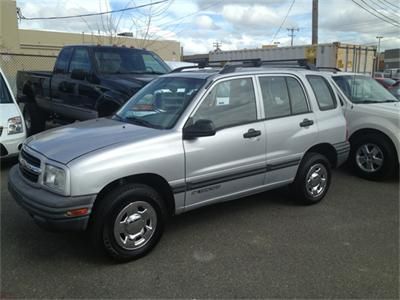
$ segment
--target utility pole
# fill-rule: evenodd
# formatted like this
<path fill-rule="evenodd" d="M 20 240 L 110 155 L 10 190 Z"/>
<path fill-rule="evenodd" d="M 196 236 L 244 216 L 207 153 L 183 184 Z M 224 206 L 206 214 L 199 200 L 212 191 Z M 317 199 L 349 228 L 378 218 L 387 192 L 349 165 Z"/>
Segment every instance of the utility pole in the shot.
<path fill-rule="evenodd" d="M 300 28 L 287 28 L 287 30 L 291 33 L 287 34 L 291 37 L 291 46 L 293 46 L 293 40 L 295 36 L 294 32 L 297 31 L 298 33 L 299 29 Z"/>
<path fill-rule="evenodd" d="M 312 5 L 312 43 L 313 45 L 317 45 L 318 43 L 318 0 L 313 0 Z"/>
<path fill-rule="evenodd" d="M 378 71 L 379 67 L 379 63 L 380 49 L 381 39 L 384 37 L 382 36 L 376 36 L 376 37 L 378 40 L 377 52 L 376 59 L 376 71 Z"/>
<path fill-rule="evenodd" d="M 217 41 L 213 43 L 213 47 L 215 48 L 214 52 L 220 52 L 222 51 L 220 47 L 222 46 L 222 43 L 221 43 Z"/>

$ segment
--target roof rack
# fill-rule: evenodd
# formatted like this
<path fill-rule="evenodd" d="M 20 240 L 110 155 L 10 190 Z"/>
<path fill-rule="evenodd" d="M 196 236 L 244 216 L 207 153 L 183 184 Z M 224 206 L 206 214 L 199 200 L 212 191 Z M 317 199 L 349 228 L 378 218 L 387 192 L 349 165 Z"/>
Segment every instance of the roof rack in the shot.
<path fill-rule="evenodd" d="M 276 60 L 247 59 L 242 60 L 219 61 L 207 62 L 201 62 L 196 66 L 185 66 L 177 68 L 171 71 L 171 73 L 175 73 L 180 72 L 187 69 L 203 69 L 207 67 L 218 67 L 223 68 L 218 72 L 221 74 L 233 73 L 238 68 L 255 67 L 255 68 L 263 66 L 275 67 L 280 68 L 284 67 L 289 68 L 299 68 L 317 71 L 319 69 L 315 67 L 315 65 L 311 64 L 305 59 L 298 59 Z"/>
<path fill-rule="evenodd" d="M 276 67 L 283 68 L 281 67 L 294 68 L 300 68 L 317 71 L 318 70 L 315 65 L 311 64 L 305 59 L 297 59 L 275 60 L 270 60 L 253 59 L 249 60 L 233 60 L 226 63 L 224 67 L 220 72 L 220 74 L 233 73 L 237 68 L 244 67 L 259 67 L 263 66 Z M 231 64 L 231 62 L 241 62 L 241 64 Z"/>
<path fill-rule="evenodd" d="M 342 70 L 338 68 L 334 67 L 317 67 L 318 70 L 325 70 L 335 72 L 342 72 Z"/>

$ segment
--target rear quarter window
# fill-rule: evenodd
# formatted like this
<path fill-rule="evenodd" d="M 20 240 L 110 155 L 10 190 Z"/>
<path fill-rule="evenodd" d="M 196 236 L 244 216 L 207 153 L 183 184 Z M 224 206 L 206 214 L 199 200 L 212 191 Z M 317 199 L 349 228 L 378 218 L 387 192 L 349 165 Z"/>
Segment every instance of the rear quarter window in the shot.
<path fill-rule="evenodd" d="M 333 109 L 337 107 L 337 102 L 335 96 L 331 87 L 327 80 L 321 76 L 315 75 L 308 75 L 306 76 L 312 88 L 316 98 L 319 107 L 321 111 Z"/>

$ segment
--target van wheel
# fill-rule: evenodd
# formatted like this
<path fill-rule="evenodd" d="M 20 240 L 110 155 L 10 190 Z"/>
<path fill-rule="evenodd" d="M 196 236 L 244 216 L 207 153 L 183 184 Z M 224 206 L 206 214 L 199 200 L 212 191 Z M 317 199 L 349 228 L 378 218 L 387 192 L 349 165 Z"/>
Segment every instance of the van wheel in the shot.
<path fill-rule="evenodd" d="M 42 131 L 45 129 L 45 120 L 46 122 L 45 114 L 36 104 L 36 103 L 29 102 L 24 105 L 23 111 L 23 115 L 25 123 L 26 130 L 27 132 L 27 136 L 29 136 Z"/>
<path fill-rule="evenodd" d="M 390 143 L 382 136 L 378 134 L 368 134 L 370 135 L 356 138 L 351 142 L 350 163 L 356 174 L 363 178 L 371 180 L 381 180 L 392 175 L 393 174 L 397 163 L 396 158 L 395 151 Z"/>
<path fill-rule="evenodd" d="M 90 229 L 90 233 L 95 246 L 99 247 L 116 260 L 123 261 L 133 260 L 142 257 L 152 250 L 159 240 L 163 232 L 166 215 L 166 209 L 159 194 L 155 190 L 148 186 L 141 184 L 129 184 L 116 188 L 103 198 L 95 210 L 91 220 Z"/>
<path fill-rule="evenodd" d="M 326 194 L 330 186 L 331 178 L 331 167 L 329 162 L 325 156 L 317 153 L 308 153 L 303 158 L 298 170 L 295 180 L 292 185 L 292 193 L 293 195 L 299 203 L 307 205 L 315 204 L 321 201 Z"/>

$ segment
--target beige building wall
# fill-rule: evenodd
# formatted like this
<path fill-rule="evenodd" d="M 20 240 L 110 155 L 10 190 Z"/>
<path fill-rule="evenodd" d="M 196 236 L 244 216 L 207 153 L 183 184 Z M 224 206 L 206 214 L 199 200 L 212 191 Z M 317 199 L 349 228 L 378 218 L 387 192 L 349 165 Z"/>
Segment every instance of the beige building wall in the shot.
<path fill-rule="evenodd" d="M 15 92 L 15 82 L 17 71 L 22 70 L 39 70 L 48 71 L 52 70 L 56 58 L 60 50 L 64 45 L 79 44 L 93 44 L 112 45 L 142 48 L 144 44 L 147 49 L 153 51 L 165 60 L 176 61 L 180 61 L 181 55 L 181 49 L 179 41 L 169 40 L 141 40 L 129 37 L 111 37 L 102 35 L 98 35 L 47 31 L 19 29 L 18 24 L 15 0 L 0 0 L 0 65 Z"/>

